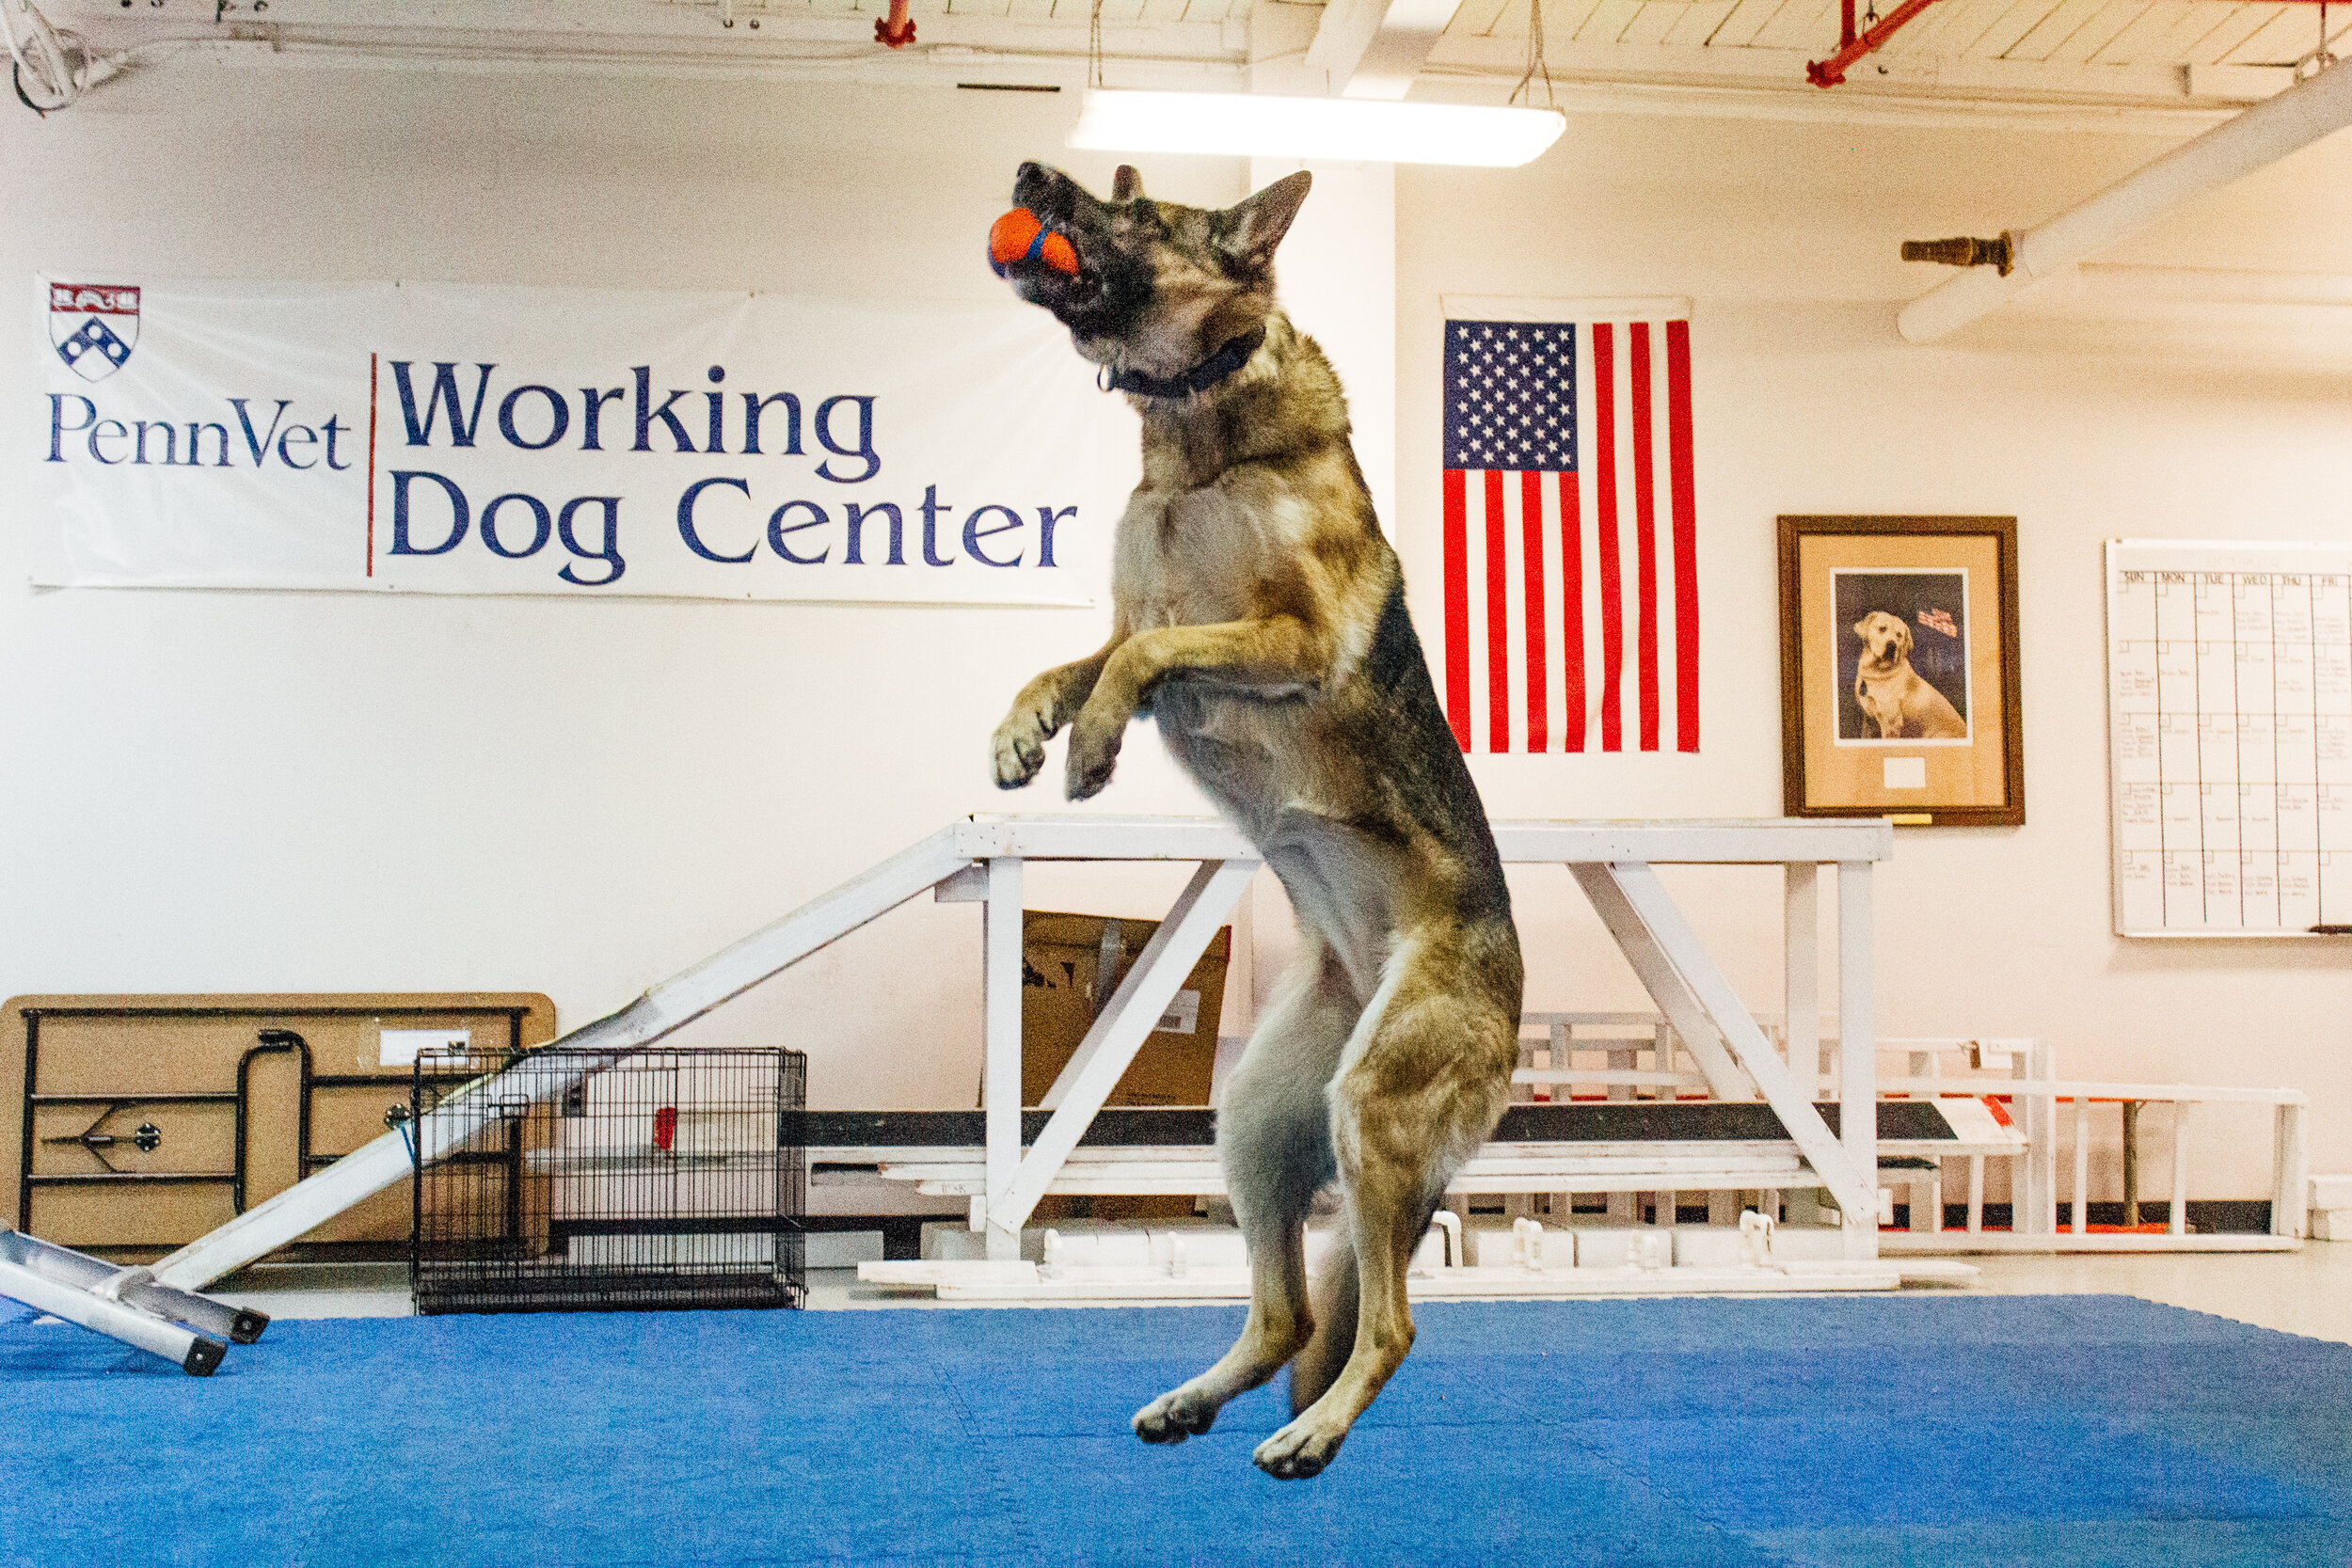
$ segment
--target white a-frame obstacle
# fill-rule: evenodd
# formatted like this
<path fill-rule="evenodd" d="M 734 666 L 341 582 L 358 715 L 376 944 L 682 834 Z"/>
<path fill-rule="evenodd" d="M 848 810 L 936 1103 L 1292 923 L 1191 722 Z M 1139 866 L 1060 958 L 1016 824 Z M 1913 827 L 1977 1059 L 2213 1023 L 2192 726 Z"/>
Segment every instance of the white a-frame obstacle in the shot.
<path fill-rule="evenodd" d="M 921 893 L 984 904 L 985 1190 L 972 1203 L 990 1258 L 1017 1258 L 1021 1229 L 1259 863 L 1254 846 L 1216 819 L 1065 816 L 976 817 L 954 823 L 554 1044 L 568 1052 L 624 1050 L 650 1044 Z M 1876 1257 L 1877 1132 L 1871 1116 L 1846 1116 L 1835 1133 L 1812 1102 L 1810 1078 L 1788 1069 L 1818 1054 L 1819 867 L 1836 865 L 1840 1099 L 1863 1105 L 1876 1101 L 1870 939 L 1872 864 L 1892 855 L 1892 830 L 1882 821 L 1769 820 L 1704 822 L 1499 821 L 1495 835 L 1505 863 L 1567 865 L 1668 1021 L 1690 1046 L 1717 1098 L 1767 1101 L 1794 1146 L 1790 1185 L 1824 1186 L 1839 1205 L 1847 1258 Z M 1048 1095 L 1046 1126 L 1024 1148 L 1020 1101 L 1021 868 L 1025 860 L 1190 861 L 1200 866 Z M 152 1276 L 165 1286 L 198 1291 L 409 1175 L 413 1162 L 460 1146 L 504 1107 L 513 1091 L 494 1076 L 451 1097 L 408 1131 L 389 1132 L 160 1261 Z M 1777 1053 L 1652 869 L 1672 863 L 1784 866 L 1788 1057 Z M 565 1086 L 540 1073 L 532 1082 L 543 1096 Z"/>

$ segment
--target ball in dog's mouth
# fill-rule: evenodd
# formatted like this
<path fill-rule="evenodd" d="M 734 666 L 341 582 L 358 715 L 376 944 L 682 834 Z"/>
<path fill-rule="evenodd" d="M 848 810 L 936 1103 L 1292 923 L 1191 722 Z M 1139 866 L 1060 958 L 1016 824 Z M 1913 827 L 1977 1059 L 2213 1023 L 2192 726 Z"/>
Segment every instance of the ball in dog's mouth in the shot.
<path fill-rule="evenodd" d="M 1025 207 L 1015 207 L 999 217 L 990 228 L 989 253 L 992 266 L 1001 277 L 1018 266 L 1041 266 L 1073 278 L 1080 272 L 1077 255 L 1067 235 L 1044 224 L 1036 214 Z"/>

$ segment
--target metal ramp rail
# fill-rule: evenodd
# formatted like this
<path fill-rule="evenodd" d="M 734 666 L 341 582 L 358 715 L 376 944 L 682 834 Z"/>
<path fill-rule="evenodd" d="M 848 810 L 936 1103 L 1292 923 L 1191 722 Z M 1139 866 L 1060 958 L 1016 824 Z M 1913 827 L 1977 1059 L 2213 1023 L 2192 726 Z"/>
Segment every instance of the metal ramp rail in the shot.
<path fill-rule="evenodd" d="M 649 1045 L 927 890 L 945 901 L 983 901 L 984 1129 L 982 1172 L 970 1214 L 991 1259 L 1018 1259 L 1021 1226 L 1060 1173 L 1117 1081 L 1261 863 L 1239 832 L 1216 819 L 1061 816 L 980 816 L 957 821 L 649 991 L 622 1009 L 561 1037 L 550 1048 L 580 1053 Z M 1837 866 L 1837 1008 L 1851 1040 L 1872 1038 L 1871 867 L 1892 854 L 1892 829 L 1882 820 L 1757 820 L 1668 822 L 1497 821 L 1493 830 L 1505 863 L 1565 864 L 1720 1098 L 1769 1102 L 1804 1164 L 1838 1201 L 1847 1259 L 1876 1257 L 1877 1138 L 1872 1117 L 1854 1117 L 1834 1133 L 1812 1102 L 1809 1085 L 1778 1055 L 1653 870 L 1659 863 L 1783 865 L 1790 1060 L 1807 1062 L 1818 1042 L 1819 866 Z M 1197 871 L 1048 1094 L 1046 1122 L 1031 1141 L 1023 1138 L 1020 1078 L 1022 866 L 1025 860 L 1195 861 Z M 464 1144 L 512 1095 L 494 1076 L 454 1093 L 409 1132 L 388 1133 L 156 1263 L 153 1278 L 182 1291 L 199 1290 L 408 1175 L 413 1163 Z M 1842 1080 L 1849 1098 L 1875 1100 L 1873 1051 L 1844 1049 Z M 566 1085 L 541 1074 L 536 1091 L 558 1094 Z"/>
<path fill-rule="evenodd" d="M 211 1375 L 224 1359 L 228 1344 L 247 1344 L 259 1339 L 270 1321 L 265 1314 L 230 1306 L 157 1282 L 149 1268 L 126 1268 L 0 1227 L 0 1295 L 170 1360 L 192 1375 Z"/>

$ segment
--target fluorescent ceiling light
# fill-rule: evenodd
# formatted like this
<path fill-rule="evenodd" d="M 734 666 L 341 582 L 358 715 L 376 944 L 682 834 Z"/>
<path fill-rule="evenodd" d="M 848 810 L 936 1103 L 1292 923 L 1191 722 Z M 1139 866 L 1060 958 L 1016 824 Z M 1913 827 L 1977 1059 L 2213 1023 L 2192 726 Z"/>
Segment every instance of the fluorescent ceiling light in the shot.
<path fill-rule="evenodd" d="M 1350 162 L 1393 162 L 1511 167 L 1527 164 L 1549 147 L 1565 128 L 1565 117 L 1556 110 L 1330 98 L 1090 89 L 1067 144 L 1071 149 L 1291 157 Z"/>

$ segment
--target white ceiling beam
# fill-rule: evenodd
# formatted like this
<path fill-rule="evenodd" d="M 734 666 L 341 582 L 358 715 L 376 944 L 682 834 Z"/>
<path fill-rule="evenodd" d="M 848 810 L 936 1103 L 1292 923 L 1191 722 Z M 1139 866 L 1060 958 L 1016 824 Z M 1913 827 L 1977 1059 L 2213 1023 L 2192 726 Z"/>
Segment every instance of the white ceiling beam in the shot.
<path fill-rule="evenodd" d="M 2185 203 L 2269 165 L 2352 123 L 2352 67 L 2332 67 L 2159 157 L 2100 193 L 2040 224 L 2007 235 L 2014 266 L 1966 268 L 1906 304 L 1899 314 L 1899 330 L 1911 342 L 1931 342 L 1993 311 L 2129 234 L 2148 227 Z"/>
<path fill-rule="evenodd" d="M 1405 99 L 1422 65 L 1450 24 L 1462 0 L 1328 0 L 1306 55 L 1308 69 L 1326 72 L 1341 97 L 1395 100 Z"/>

